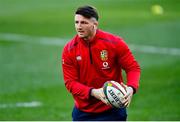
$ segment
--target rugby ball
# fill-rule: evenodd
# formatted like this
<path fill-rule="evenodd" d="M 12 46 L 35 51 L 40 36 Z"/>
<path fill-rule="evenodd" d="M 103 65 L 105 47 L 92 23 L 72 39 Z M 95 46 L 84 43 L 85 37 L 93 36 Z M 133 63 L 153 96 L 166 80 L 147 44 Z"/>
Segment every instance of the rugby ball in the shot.
<path fill-rule="evenodd" d="M 118 108 L 122 108 L 124 107 L 123 103 L 124 99 L 125 94 L 126 96 L 127 90 L 126 92 L 126 87 L 123 83 L 119 83 L 115 81 L 109 81 L 105 82 L 105 83 L 103 87 L 103 91 L 107 100 L 108 100 L 112 107 Z"/>

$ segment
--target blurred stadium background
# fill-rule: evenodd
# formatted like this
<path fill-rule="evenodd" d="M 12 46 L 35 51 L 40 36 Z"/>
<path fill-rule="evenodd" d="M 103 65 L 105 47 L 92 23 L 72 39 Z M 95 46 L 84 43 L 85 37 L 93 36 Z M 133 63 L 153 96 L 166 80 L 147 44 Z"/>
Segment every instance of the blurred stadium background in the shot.
<path fill-rule="evenodd" d="M 74 28 L 74 12 L 78 6 L 88 4 L 97 7 L 100 15 L 99 28 L 123 37 L 130 46 L 134 55 L 141 65 L 142 72 L 139 91 L 134 97 L 131 105 L 128 109 L 128 120 L 180 120 L 180 71 L 180 0 L 90 0 L 15 0 L 0 0 L 0 120 L 71 120 L 71 110 L 73 106 L 73 101 L 72 97 L 67 91 L 63 82 L 61 67 L 61 54 L 63 46 L 66 42 L 76 34 Z"/>

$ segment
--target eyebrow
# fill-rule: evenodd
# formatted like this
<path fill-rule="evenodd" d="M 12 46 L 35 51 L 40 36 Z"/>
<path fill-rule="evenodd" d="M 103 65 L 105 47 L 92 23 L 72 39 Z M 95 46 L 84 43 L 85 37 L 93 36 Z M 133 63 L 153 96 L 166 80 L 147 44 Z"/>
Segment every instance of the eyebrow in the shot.
<path fill-rule="evenodd" d="M 75 20 L 75 23 L 80 23 L 78 22 L 83 23 L 87 23 L 89 22 L 82 20 L 84 21 L 81 21 Z"/>

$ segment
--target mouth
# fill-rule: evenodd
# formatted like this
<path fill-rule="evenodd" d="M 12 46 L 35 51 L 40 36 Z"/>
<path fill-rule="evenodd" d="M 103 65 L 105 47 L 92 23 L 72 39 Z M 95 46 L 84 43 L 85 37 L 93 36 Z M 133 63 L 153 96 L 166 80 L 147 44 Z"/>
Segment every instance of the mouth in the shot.
<path fill-rule="evenodd" d="M 78 31 L 79 34 L 82 35 L 86 32 L 83 31 L 82 30 Z"/>
<path fill-rule="evenodd" d="M 84 31 L 80 30 L 79 29 L 78 33 L 84 33 Z"/>

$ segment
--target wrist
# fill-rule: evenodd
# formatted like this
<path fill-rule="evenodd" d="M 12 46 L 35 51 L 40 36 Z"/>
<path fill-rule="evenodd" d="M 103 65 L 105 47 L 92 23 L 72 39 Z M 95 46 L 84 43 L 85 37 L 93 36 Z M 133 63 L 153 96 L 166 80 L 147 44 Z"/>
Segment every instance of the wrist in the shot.
<path fill-rule="evenodd" d="M 134 87 L 130 86 L 127 87 L 133 92 L 131 93 L 135 94 L 136 91 Z"/>

